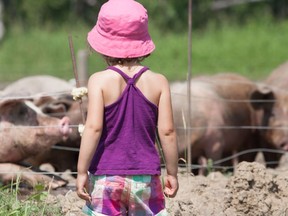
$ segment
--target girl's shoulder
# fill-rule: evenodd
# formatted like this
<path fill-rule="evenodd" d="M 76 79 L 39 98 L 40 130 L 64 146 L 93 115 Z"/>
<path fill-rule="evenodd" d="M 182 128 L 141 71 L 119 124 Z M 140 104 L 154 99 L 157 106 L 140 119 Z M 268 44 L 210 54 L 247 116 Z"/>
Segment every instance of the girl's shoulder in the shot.
<path fill-rule="evenodd" d="M 164 75 L 160 73 L 155 72 L 150 70 L 146 71 L 148 72 L 147 75 L 149 75 L 151 79 L 152 79 L 160 84 L 166 84 L 164 85 L 168 84 L 168 80 L 165 75 Z"/>
<path fill-rule="evenodd" d="M 116 73 L 111 73 L 110 74 L 109 69 L 106 69 L 102 71 L 95 72 L 90 76 L 89 80 L 96 82 L 96 81 L 99 82 L 104 82 L 112 79 L 118 76 L 117 75 Z"/>
<path fill-rule="evenodd" d="M 107 85 L 107 81 L 108 82 L 110 78 L 107 75 L 107 73 L 105 73 L 105 70 L 103 71 L 94 72 L 94 73 L 90 75 L 88 82 L 88 88 L 94 89 L 97 88 L 102 89 L 103 87 L 103 86 Z"/>
<path fill-rule="evenodd" d="M 104 78 L 108 76 L 111 76 L 111 73 L 106 73 L 110 70 L 109 69 L 105 69 L 105 70 L 95 72 L 89 77 L 93 79 L 98 78 L 99 79 L 100 78 Z"/>

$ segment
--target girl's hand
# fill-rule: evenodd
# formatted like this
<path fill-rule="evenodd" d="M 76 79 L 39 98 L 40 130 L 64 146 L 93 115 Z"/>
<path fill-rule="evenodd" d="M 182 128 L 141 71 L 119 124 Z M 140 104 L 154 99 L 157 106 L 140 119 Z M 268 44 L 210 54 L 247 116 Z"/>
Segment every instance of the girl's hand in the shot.
<path fill-rule="evenodd" d="M 77 177 L 76 188 L 77 186 L 77 194 L 80 198 L 89 202 L 91 202 L 91 196 L 89 195 L 87 191 L 88 187 L 87 188 L 88 182 L 88 174 L 86 173 L 84 174 L 78 174 Z"/>
<path fill-rule="evenodd" d="M 178 181 L 177 177 L 171 175 L 167 175 L 165 178 L 164 183 L 164 193 L 167 197 L 171 197 L 171 198 L 175 197 L 178 190 Z"/>

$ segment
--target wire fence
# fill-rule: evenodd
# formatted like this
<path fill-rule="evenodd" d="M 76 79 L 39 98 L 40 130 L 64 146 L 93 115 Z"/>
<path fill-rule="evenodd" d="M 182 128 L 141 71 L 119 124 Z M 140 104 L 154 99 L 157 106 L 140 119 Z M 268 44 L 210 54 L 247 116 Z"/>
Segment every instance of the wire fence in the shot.
<path fill-rule="evenodd" d="M 235 167 L 231 166 L 228 166 L 218 165 L 224 162 L 229 161 L 240 156 L 241 155 L 252 153 L 266 152 L 271 153 L 282 154 L 280 155 L 288 154 L 287 151 L 271 149 L 263 148 L 256 148 L 258 149 L 254 149 L 244 150 L 228 157 L 227 157 L 214 161 L 213 160 L 211 164 L 205 165 L 193 164 L 190 164 L 192 170 L 201 169 L 215 169 L 225 170 L 232 169 Z M 27 171 L 14 172 L 12 171 L 0 171 L 0 174 L 25 174 L 38 175 L 45 174 L 62 175 L 67 172 L 46 171 L 36 172 L 32 172 L 27 170 Z M 66 147 L 62 146 L 53 146 L 52 149 L 56 149 L 60 150 L 69 151 L 79 152 L 79 148 Z M 280 161 L 268 161 L 264 163 L 267 165 L 278 165 Z M 178 167 L 187 167 L 187 163 L 183 164 L 179 163 Z M 73 175 L 77 175 L 77 172 L 69 171 L 69 174 Z M 161 168 L 165 168 L 165 164 L 161 164 Z M 288 166 L 287 168 L 284 170 L 288 170 Z M 29 168 L 28 166 L 27 169 Z"/>
<path fill-rule="evenodd" d="M 277 154 L 286 154 L 286 151 L 273 149 L 256 148 L 254 149 L 249 149 L 239 152 L 228 157 L 222 158 L 213 162 L 209 168 L 216 169 L 229 169 L 234 168 L 231 166 L 221 166 L 220 164 L 227 161 L 231 160 L 245 154 L 261 152 L 265 152 Z M 0 94 L 0 106 L 2 101 L 21 100 L 32 100 L 36 98 L 47 97 L 54 97 L 56 98 L 63 95 L 71 94 L 71 92 L 66 91 L 57 92 L 47 93 L 44 92 L 31 95 L 20 96 L 4 96 Z M 263 130 L 288 130 L 288 126 L 279 126 L 275 127 L 269 126 L 257 126 L 245 125 L 241 126 L 217 125 L 209 125 L 209 129 L 234 130 L 256 130 L 254 129 Z M 29 129 L 48 128 L 59 128 L 59 125 L 16 125 L 4 126 L 0 123 L 0 134 L 9 130 Z M 225 99 L 216 97 L 212 99 L 215 100 L 231 103 L 264 103 L 274 103 L 278 100 L 251 100 Z M 55 145 L 51 149 L 66 151 L 78 152 L 79 148 L 63 146 Z M 177 126 L 176 129 L 179 130 L 191 130 L 191 131 L 207 129 L 207 127 L 202 127 L 192 126 L 188 128 L 186 127 Z M 196 102 L 202 100 L 211 100 L 211 97 L 196 97 L 192 95 L 191 98 L 191 103 Z M 191 164 L 191 169 L 207 168 L 207 165 Z M 186 94 L 171 92 L 172 96 L 182 97 L 186 99 Z M 230 84 L 237 81 L 225 80 L 221 80 L 221 85 Z M 65 172 L 42 172 L 39 174 L 62 174 Z M 279 163 L 279 161 L 266 161 L 266 164 L 270 165 Z M 80 125 L 69 125 L 69 128 L 78 128 Z M 277 91 L 287 94 L 287 91 L 281 89 L 277 89 Z M 212 84 L 219 84 L 212 81 L 205 80 L 205 82 Z M 252 83 L 240 81 L 239 83 L 245 84 L 246 83 L 250 85 Z M 18 173 L 16 172 L 0 172 L 1 173 Z M 179 166 L 187 166 L 187 164 L 179 164 Z M 80 114 L 80 109 L 78 113 L 76 110 L 74 114 Z M 26 172 L 33 175 L 38 173 Z M 57 116 L 57 113 L 48 114 Z M 78 174 L 75 172 L 71 172 L 71 174 Z M 66 113 L 61 113 L 61 116 L 65 114 Z"/>

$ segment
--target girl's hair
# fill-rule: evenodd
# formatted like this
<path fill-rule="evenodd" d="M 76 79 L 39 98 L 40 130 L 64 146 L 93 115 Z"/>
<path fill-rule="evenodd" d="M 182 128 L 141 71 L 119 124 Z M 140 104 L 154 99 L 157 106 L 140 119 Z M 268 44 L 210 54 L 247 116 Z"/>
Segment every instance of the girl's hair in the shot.
<path fill-rule="evenodd" d="M 149 56 L 151 54 L 149 54 L 144 56 L 133 58 L 116 58 L 108 56 L 102 55 L 104 59 L 109 66 L 112 66 L 118 64 L 122 65 L 126 63 L 133 63 L 131 62 L 139 63 Z"/>
<path fill-rule="evenodd" d="M 103 55 L 99 53 L 104 59 L 109 66 L 113 66 L 117 64 L 124 65 L 122 64 L 134 62 L 137 63 L 139 63 L 143 61 L 143 60 L 149 56 L 150 56 L 150 53 L 144 56 L 133 58 L 117 58 L 104 55 Z M 97 52 L 89 45 L 91 44 L 87 43 L 88 51 L 89 49 L 90 53 Z"/>

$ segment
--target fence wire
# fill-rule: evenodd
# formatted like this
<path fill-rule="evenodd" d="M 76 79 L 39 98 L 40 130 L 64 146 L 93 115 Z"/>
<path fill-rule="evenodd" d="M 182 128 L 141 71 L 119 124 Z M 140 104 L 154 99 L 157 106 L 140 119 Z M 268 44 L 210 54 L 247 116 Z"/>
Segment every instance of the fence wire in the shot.
<path fill-rule="evenodd" d="M 191 164 L 191 168 L 192 170 L 205 168 L 203 169 L 220 169 L 224 170 L 228 169 L 232 169 L 235 167 L 231 166 L 224 166 L 218 165 L 226 161 L 228 161 L 238 157 L 241 155 L 258 152 L 266 152 L 279 154 L 284 155 L 284 154 L 288 155 L 287 151 L 270 149 L 264 148 L 256 148 L 258 149 L 254 149 L 244 150 L 228 157 L 223 158 L 219 160 L 213 161 L 212 164 L 208 165 Z M 36 175 L 47 174 L 62 175 L 68 173 L 72 175 L 76 175 L 78 173 L 76 172 L 68 171 L 62 172 L 57 172 L 53 171 L 53 172 L 46 171 L 42 171 L 38 173 L 35 173 L 30 171 L 26 171 L 16 172 L 9 171 L 1 172 L 0 170 L 0 174 L 27 174 Z M 59 146 L 53 146 L 52 149 L 55 149 L 69 151 L 79 151 L 79 149 L 78 148 L 74 148 Z M 267 165 L 279 164 L 279 161 L 269 161 L 264 163 Z M 179 167 L 187 167 L 187 164 L 179 164 Z M 161 164 L 161 166 L 165 168 L 165 164 Z M 28 170 L 29 166 L 27 169 Z"/>
<path fill-rule="evenodd" d="M 213 161 L 212 165 L 209 165 L 209 168 L 216 169 L 232 169 L 234 166 L 222 166 L 218 164 L 220 164 L 246 154 L 258 152 L 266 152 L 278 154 L 287 154 L 287 152 L 282 150 L 269 149 L 261 148 L 255 149 L 250 149 L 239 152 L 228 157 L 222 158 L 219 160 Z M 32 100 L 36 98 L 47 97 L 55 97 L 63 95 L 71 94 L 71 92 L 65 91 L 49 93 L 39 93 L 27 96 L 2 96 L 0 90 L 0 106 L 2 101 L 13 100 Z M 248 100 L 226 99 L 215 97 L 216 98 L 206 97 L 196 97 L 192 95 L 191 100 L 193 104 L 193 101 L 206 100 L 217 100 L 225 102 L 234 103 L 274 103 L 278 100 Z M 244 129 L 251 130 L 249 129 L 270 130 L 274 129 L 283 130 L 288 130 L 288 126 L 275 127 L 267 126 L 230 126 L 229 125 L 223 126 L 216 126 L 209 126 L 209 128 L 218 129 L 225 129 L 229 130 L 234 129 Z M 2 126 L 0 123 L 0 133 L 6 130 L 21 129 L 27 129 L 50 128 L 59 128 L 59 125 L 42 125 L 38 126 L 34 125 L 24 126 Z M 68 172 L 50 172 L 44 171 L 39 173 L 35 173 L 30 171 L 24 172 L 14 172 L 10 171 L 8 172 L 0 172 L 0 174 L 30 174 L 34 175 L 41 174 L 53 174 L 60 175 Z M 67 151 L 79 152 L 79 148 L 55 145 L 52 149 Z M 176 127 L 176 129 L 181 130 L 200 130 L 208 128 L 206 127 Z M 221 80 L 221 85 L 231 84 L 231 82 L 246 84 L 250 84 L 252 83 L 240 81 L 230 81 Z M 207 168 L 207 165 L 191 164 L 191 169 Z M 177 96 L 183 97 L 187 98 L 186 94 L 171 92 L 172 95 Z M 285 90 L 272 87 L 279 93 L 284 94 L 288 94 Z M 279 163 L 279 161 L 267 161 L 266 164 L 270 165 Z M 216 84 L 217 82 L 213 81 L 201 80 L 201 82 L 206 82 Z M 69 128 L 78 128 L 79 125 L 69 125 Z M 56 116 L 61 114 L 58 113 L 48 114 L 51 116 Z M 187 164 L 179 164 L 179 167 L 183 166 L 187 167 Z M 69 174 L 77 174 L 77 172 L 69 172 Z M 62 115 L 66 113 L 61 113 Z M 162 167 L 164 166 L 162 163 Z"/>

